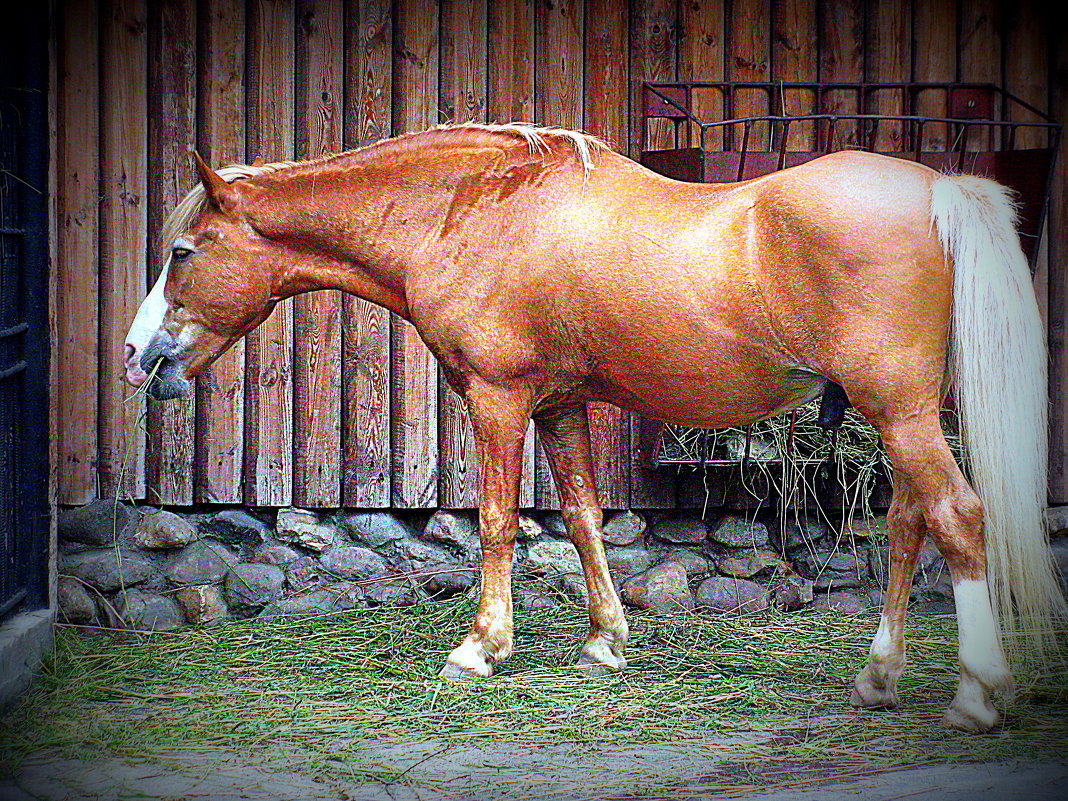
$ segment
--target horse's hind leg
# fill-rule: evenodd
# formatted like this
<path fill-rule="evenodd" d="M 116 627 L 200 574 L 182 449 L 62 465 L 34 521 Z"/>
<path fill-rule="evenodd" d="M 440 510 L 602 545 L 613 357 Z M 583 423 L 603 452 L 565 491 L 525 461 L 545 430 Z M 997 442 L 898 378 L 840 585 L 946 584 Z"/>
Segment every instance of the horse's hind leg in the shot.
<path fill-rule="evenodd" d="M 926 529 L 947 561 L 953 582 L 958 617 L 960 677 L 957 693 L 944 717 L 944 725 L 967 731 L 988 731 L 1000 719 L 989 698 L 992 692 L 1010 690 L 1012 681 L 1001 646 L 987 590 L 983 533 L 983 510 L 981 502 L 960 471 L 941 432 L 936 411 L 899 418 L 892 423 L 875 419 L 894 467 L 896 525 L 890 534 L 897 532 L 901 576 L 888 594 L 882 626 L 873 646 L 873 658 L 857 678 L 856 699 L 864 705 L 879 698 L 873 687 L 903 666 L 904 646 L 901 629 L 912 571 Z M 911 539 L 899 535 L 902 530 L 912 531 Z M 885 671 L 880 666 L 880 661 L 891 666 Z"/>
<path fill-rule="evenodd" d="M 893 500 L 887 516 L 887 524 L 890 553 L 890 572 L 884 607 L 879 626 L 871 646 L 867 664 L 855 679 L 851 702 L 854 706 L 872 708 L 892 708 L 898 705 L 896 686 L 905 666 L 904 622 L 916 563 L 926 535 L 926 528 L 920 508 L 909 495 L 909 484 L 895 474 Z"/>
<path fill-rule="evenodd" d="M 560 497 L 562 514 L 569 534 L 579 554 L 589 594 L 590 631 L 578 663 L 592 671 L 621 670 L 626 667 L 625 650 L 629 632 L 620 601 L 610 577 L 602 541 L 602 513 L 595 491 L 588 420 L 585 404 L 553 417 L 536 421 Z"/>
<path fill-rule="evenodd" d="M 529 405 L 526 400 L 492 387 L 473 385 L 468 388 L 467 399 L 481 468 L 480 533 L 482 556 L 482 580 L 479 606 L 469 634 L 462 644 L 450 653 L 442 673 L 444 677 L 463 678 L 489 677 L 493 671 L 493 663 L 504 660 L 512 654 L 513 626 L 511 587 L 511 571 L 515 540 L 518 533 L 518 506 L 524 435 L 529 422 Z"/>

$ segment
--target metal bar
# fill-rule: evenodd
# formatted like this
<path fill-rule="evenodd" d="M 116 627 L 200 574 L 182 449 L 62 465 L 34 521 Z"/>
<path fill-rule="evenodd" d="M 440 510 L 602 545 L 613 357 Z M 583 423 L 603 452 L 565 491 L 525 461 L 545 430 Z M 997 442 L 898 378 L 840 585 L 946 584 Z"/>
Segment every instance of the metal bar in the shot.
<path fill-rule="evenodd" d="M 18 228 L 0 227 L 0 235 L 21 236 L 25 236 L 27 233 L 25 229 Z"/>
<path fill-rule="evenodd" d="M 740 153 L 740 157 L 737 177 L 738 181 L 743 181 L 744 169 L 750 136 L 751 125 L 751 121 L 746 121 L 743 125 L 743 139 Z"/>
<path fill-rule="evenodd" d="M 1051 149 L 1050 163 L 1046 179 L 1043 201 L 1040 209 L 1037 230 L 1040 237 L 1047 218 L 1056 168 L 1062 131 L 1059 127 L 1051 133 L 1051 141 L 1049 142 Z M 1030 270 L 1033 278 L 1037 270 L 1037 264 L 1039 253 L 1039 248 L 1035 247 L 1032 252 L 1030 262 Z"/>
<path fill-rule="evenodd" d="M 729 84 L 723 94 L 724 102 L 724 113 L 725 121 L 733 120 L 734 116 L 734 84 Z M 734 141 L 734 130 L 733 126 L 727 126 L 724 130 L 723 150 L 732 150 Z"/>
<path fill-rule="evenodd" d="M 24 322 L 8 328 L 0 330 L 0 339 L 6 338 L 26 332 L 29 328 L 28 323 Z"/>
<path fill-rule="evenodd" d="M 27 590 L 24 587 L 15 593 L 12 597 L 0 605 L 0 620 L 4 619 L 7 614 L 27 597 Z"/>
<path fill-rule="evenodd" d="M 1030 122 L 978 119 L 968 119 L 940 116 L 892 115 L 874 115 L 839 113 L 817 114 L 813 113 L 787 116 L 765 115 L 724 119 L 720 121 L 700 124 L 710 127 L 721 127 L 734 125 L 747 121 L 754 122 L 813 121 L 839 120 L 862 121 L 870 120 L 879 121 L 936 123 L 981 127 L 1008 128 L 1012 127 L 1052 131 L 1063 127 L 1057 122 Z"/>
<path fill-rule="evenodd" d="M 958 157 L 955 171 L 962 172 L 970 127 L 971 126 L 963 125 L 958 133 L 957 138 L 959 142 L 959 146 L 957 147 Z"/>
<path fill-rule="evenodd" d="M 778 166 L 777 169 L 782 170 L 785 166 L 789 129 L 791 121 L 787 119 L 783 123 L 782 135 L 779 150 Z"/>
<path fill-rule="evenodd" d="M 27 369 L 27 364 L 25 360 L 20 360 L 9 367 L 0 371 L 0 380 L 3 380 L 22 372 Z"/>
<path fill-rule="evenodd" d="M 646 82 L 645 85 L 653 89 L 658 87 L 669 88 L 687 87 L 691 88 L 714 88 L 723 92 L 730 92 L 733 88 L 746 89 L 758 89 L 770 92 L 779 89 L 796 89 L 817 92 L 817 101 L 822 100 L 823 90 L 844 90 L 872 92 L 897 89 L 903 93 L 903 107 L 912 109 L 915 105 L 909 102 L 909 95 L 925 89 L 972 89 L 988 91 L 1021 107 L 1048 121 L 1054 121 L 1050 115 L 1021 98 L 990 82 L 847 82 L 801 82 L 779 81 L 772 82 L 750 81 L 735 82 L 713 81 L 678 81 L 674 82 Z"/>

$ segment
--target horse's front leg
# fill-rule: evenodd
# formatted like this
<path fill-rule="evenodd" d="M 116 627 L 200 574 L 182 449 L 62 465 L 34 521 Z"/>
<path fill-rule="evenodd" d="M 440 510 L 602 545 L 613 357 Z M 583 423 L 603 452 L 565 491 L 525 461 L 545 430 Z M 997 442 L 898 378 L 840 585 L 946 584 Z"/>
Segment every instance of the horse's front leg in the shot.
<path fill-rule="evenodd" d="M 536 422 L 560 497 L 562 514 L 569 534 L 578 552 L 588 588 L 590 631 L 579 660 L 579 665 L 594 672 L 618 671 L 626 667 L 625 651 L 629 630 L 618 595 L 611 580 L 602 540 L 602 513 L 595 490 L 587 409 L 583 404 L 560 414 Z"/>
<path fill-rule="evenodd" d="M 518 530 L 518 505 L 525 430 L 529 423 L 529 403 L 524 397 L 472 382 L 467 391 L 468 409 L 472 422 L 481 469 L 480 534 L 482 557 L 482 580 L 479 607 L 469 634 L 463 642 L 449 654 L 441 675 L 450 678 L 484 678 L 492 675 L 494 663 L 505 659 L 512 654 L 513 628 L 511 586 L 512 557 Z"/>

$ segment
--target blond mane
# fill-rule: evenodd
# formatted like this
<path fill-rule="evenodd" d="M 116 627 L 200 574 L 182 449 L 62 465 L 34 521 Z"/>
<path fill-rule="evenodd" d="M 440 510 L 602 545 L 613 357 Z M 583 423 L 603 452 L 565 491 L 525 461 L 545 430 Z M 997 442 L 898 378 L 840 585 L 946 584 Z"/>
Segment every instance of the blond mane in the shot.
<path fill-rule="evenodd" d="M 284 161 L 254 165 L 234 164 L 221 167 L 216 171 L 226 182 L 232 182 L 295 167 L 312 167 L 350 156 L 372 156 L 397 147 L 408 148 L 417 147 L 424 142 L 432 143 L 440 133 L 468 133 L 504 136 L 524 141 L 532 154 L 552 155 L 550 140 L 561 140 L 571 145 L 575 156 L 581 165 L 586 176 L 593 167 L 593 153 L 609 147 L 601 140 L 586 133 L 554 127 L 540 127 L 530 123 L 486 124 L 472 122 L 438 126 L 425 131 L 405 134 L 352 150 L 305 161 Z M 174 240 L 196 220 L 207 202 L 203 184 L 197 183 L 177 204 L 164 223 L 161 234 L 162 246 L 168 253 Z"/>

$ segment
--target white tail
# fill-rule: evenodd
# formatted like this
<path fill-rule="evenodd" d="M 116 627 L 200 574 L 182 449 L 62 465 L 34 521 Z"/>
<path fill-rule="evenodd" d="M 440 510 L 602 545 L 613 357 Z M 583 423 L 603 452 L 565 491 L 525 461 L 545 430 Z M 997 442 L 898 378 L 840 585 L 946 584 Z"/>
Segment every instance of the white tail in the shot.
<path fill-rule="evenodd" d="M 1016 211 L 1008 190 L 995 182 L 971 176 L 943 176 L 933 183 L 931 217 L 944 249 L 954 262 L 954 296 L 951 342 L 951 367 L 970 477 L 984 505 L 987 576 L 993 604 L 1007 633 L 1018 631 L 1042 651 L 1051 641 L 1053 619 L 1067 609 L 1054 571 L 1044 523 L 1047 488 L 1047 357 L 1041 321 L 1028 266 L 1015 229 Z M 1007 645 L 1012 646 L 1021 638 L 1010 637 Z"/>

